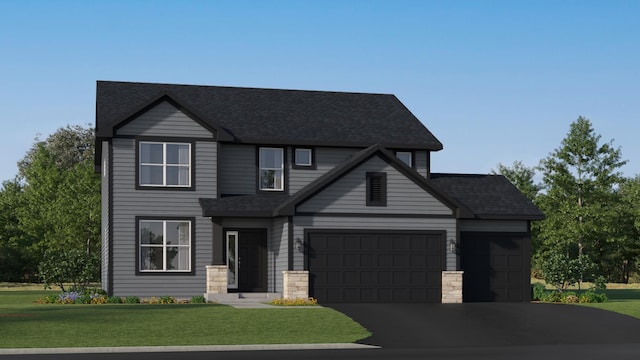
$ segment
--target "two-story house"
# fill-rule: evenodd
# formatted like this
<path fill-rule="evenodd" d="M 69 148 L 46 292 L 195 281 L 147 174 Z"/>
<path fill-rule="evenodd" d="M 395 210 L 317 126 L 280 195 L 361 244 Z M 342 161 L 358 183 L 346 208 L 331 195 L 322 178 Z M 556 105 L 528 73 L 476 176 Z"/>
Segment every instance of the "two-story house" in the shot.
<path fill-rule="evenodd" d="M 542 213 L 503 176 L 431 173 L 430 156 L 444 146 L 394 95 L 99 81 L 96 102 L 96 169 L 102 176 L 102 286 L 110 295 L 189 297 L 204 294 L 211 300 L 253 292 L 289 297 L 312 296 L 322 302 L 412 302 L 529 301 L 530 292 L 530 221 L 544 218 Z"/>

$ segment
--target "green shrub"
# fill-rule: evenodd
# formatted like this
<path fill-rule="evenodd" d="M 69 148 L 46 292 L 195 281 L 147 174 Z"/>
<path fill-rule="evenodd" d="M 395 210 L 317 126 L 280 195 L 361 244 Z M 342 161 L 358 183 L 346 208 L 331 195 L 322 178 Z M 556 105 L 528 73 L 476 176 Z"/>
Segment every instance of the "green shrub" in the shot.
<path fill-rule="evenodd" d="M 551 292 L 547 292 L 545 297 L 543 301 L 552 302 L 561 302 L 563 296 L 561 292 L 557 291 L 553 291 Z"/>
<path fill-rule="evenodd" d="M 123 302 L 121 297 L 115 296 L 110 296 L 112 297 L 108 297 L 107 302 L 111 304 L 121 304 Z"/>
<path fill-rule="evenodd" d="M 58 302 L 58 295 L 48 294 L 50 295 L 45 295 L 45 296 L 36 300 L 36 303 L 41 304 L 54 304 Z"/>
<path fill-rule="evenodd" d="M 593 291 L 589 290 L 581 294 L 579 298 L 579 302 L 582 303 L 599 303 L 608 301 L 606 294 L 602 293 L 597 293 Z"/>
<path fill-rule="evenodd" d="M 202 304 L 206 303 L 206 301 L 205 297 L 201 295 L 196 295 L 198 296 L 194 296 L 190 299 L 190 303 L 197 304 Z"/>
<path fill-rule="evenodd" d="M 317 306 L 317 299 L 311 297 L 309 298 L 296 298 L 292 299 L 278 298 L 271 300 L 271 305 L 288 306 Z"/>
<path fill-rule="evenodd" d="M 603 276 L 599 276 L 595 279 L 594 279 L 593 283 L 590 289 L 591 290 L 595 291 L 602 290 L 606 289 L 606 278 Z"/>
<path fill-rule="evenodd" d="M 532 285 L 532 300 L 535 301 L 544 301 L 544 300 L 546 296 L 547 292 L 545 288 L 545 285 L 541 283 L 535 283 L 533 284 Z"/>
<path fill-rule="evenodd" d="M 96 254 L 87 254 L 83 249 L 69 249 L 60 251 L 49 250 L 45 254 L 44 259 L 38 266 L 39 275 L 46 286 L 55 285 L 59 286 L 62 291 L 66 293 L 65 284 L 71 283 L 71 291 L 82 291 L 87 287 L 90 282 L 98 277 L 100 269 L 100 257 Z"/>
<path fill-rule="evenodd" d="M 76 299 L 74 303 L 79 304 L 90 304 L 92 299 L 90 294 L 86 293 L 79 295 Z"/>
<path fill-rule="evenodd" d="M 161 296 L 158 300 L 159 303 L 162 304 L 173 304 L 177 303 L 176 299 L 174 297 L 170 296 Z"/>
<path fill-rule="evenodd" d="M 125 303 L 131 304 L 135 304 L 140 303 L 140 299 L 136 296 L 127 296 L 125 299 Z"/>
<path fill-rule="evenodd" d="M 579 301 L 579 299 L 576 293 L 574 292 L 566 292 L 562 294 L 561 301 L 563 303 L 578 303 Z"/>

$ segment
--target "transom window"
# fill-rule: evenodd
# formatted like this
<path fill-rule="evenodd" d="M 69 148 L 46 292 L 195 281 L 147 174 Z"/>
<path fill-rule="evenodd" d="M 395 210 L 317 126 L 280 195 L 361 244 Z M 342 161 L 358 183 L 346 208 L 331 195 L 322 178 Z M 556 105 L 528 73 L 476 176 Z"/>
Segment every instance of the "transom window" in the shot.
<path fill-rule="evenodd" d="M 191 144 L 187 143 L 142 142 L 139 142 L 139 186 L 191 187 Z"/>
<path fill-rule="evenodd" d="M 191 272 L 191 221 L 183 220 L 139 220 L 139 271 L 144 272 Z"/>
<path fill-rule="evenodd" d="M 398 151 L 397 150 L 396 155 L 400 160 L 406 164 L 411 167 L 413 166 L 412 161 L 412 155 L 413 155 L 411 151 Z"/>
<path fill-rule="evenodd" d="M 282 148 L 259 148 L 259 189 L 266 191 L 280 191 L 284 190 L 284 180 L 283 175 L 284 171 L 283 150 Z"/>

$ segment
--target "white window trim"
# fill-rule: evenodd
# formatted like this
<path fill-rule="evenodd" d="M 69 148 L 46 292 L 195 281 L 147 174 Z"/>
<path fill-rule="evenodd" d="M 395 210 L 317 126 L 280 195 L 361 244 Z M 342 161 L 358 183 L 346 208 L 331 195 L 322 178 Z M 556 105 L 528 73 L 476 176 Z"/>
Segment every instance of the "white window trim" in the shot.
<path fill-rule="evenodd" d="M 139 147 L 138 169 L 139 173 L 139 186 L 144 187 L 174 187 L 187 188 L 191 187 L 192 159 L 191 155 L 192 151 L 190 143 L 169 142 L 140 141 L 138 145 Z M 166 160 L 167 156 L 167 145 L 184 145 L 188 146 L 189 160 L 189 164 L 167 164 Z M 142 144 L 158 144 L 163 145 L 162 164 L 152 163 L 142 163 Z M 141 175 L 143 166 L 151 166 L 162 167 L 163 171 L 162 180 L 163 180 L 162 184 L 143 184 Z M 174 167 L 180 167 L 187 168 L 188 172 L 187 176 L 188 184 L 175 184 L 167 185 L 167 166 Z"/>
<path fill-rule="evenodd" d="M 294 164 L 297 166 L 309 167 L 313 165 L 313 153 L 312 149 L 308 148 L 295 148 L 294 151 Z M 302 163 L 298 162 L 297 152 L 299 151 L 304 151 L 308 152 L 309 156 L 308 155 L 309 161 L 308 163 Z"/>
<path fill-rule="evenodd" d="M 284 148 L 260 147 L 258 153 L 259 158 L 258 159 L 258 165 L 259 171 L 258 175 L 259 187 L 260 191 L 277 191 L 279 192 L 284 191 L 285 186 L 284 185 L 285 180 L 284 169 Z M 280 171 L 281 175 L 280 188 L 263 188 L 262 185 L 263 184 L 262 179 L 262 170 L 269 170 Z M 262 167 L 262 160 L 261 162 L 262 154 L 262 150 L 276 150 L 280 152 L 281 156 L 280 163 L 280 167 L 276 168 Z"/>
<path fill-rule="evenodd" d="M 187 273 L 191 272 L 192 262 L 192 240 L 191 236 L 192 232 L 192 222 L 189 220 L 161 220 L 139 219 L 138 241 L 139 253 L 138 255 L 139 259 L 139 272 L 144 273 Z M 166 238 L 165 234 L 167 233 L 166 227 L 168 222 L 181 222 L 189 224 L 188 234 L 189 238 L 189 245 L 172 244 L 167 246 Z M 188 269 L 178 270 L 166 270 L 166 261 L 167 247 L 171 247 L 188 248 Z M 142 244 L 142 222 L 148 222 L 163 223 L 163 241 L 162 245 Z M 149 270 L 151 269 L 143 269 L 143 262 L 141 256 L 142 248 L 154 248 L 163 248 L 163 269 Z"/>
<path fill-rule="evenodd" d="M 227 269 L 228 273 L 230 271 L 229 264 L 230 255 L 229 250 L 229 243 L 231 235 L 235 236 L 234 252 L 235 256 L 234 270 L 235 274 L 235 278 L 232 284 L 229 280 L 227 286 L 231 289 L 238 289 L 238 272 L 239 268 L 238 259 L 238 242 L 239 240 L 238 235 L 238 231 L 226 231 L 226 243 L 227 255 L 226 259 Z M 229 275 L 227 275 L 227 278 L 230 279 Z"/>

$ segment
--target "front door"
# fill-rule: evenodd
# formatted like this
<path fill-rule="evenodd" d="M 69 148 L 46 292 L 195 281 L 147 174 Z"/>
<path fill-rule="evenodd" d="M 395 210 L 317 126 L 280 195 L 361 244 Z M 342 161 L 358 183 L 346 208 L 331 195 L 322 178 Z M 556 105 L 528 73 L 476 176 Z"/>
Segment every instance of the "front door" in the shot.
<path fill-rule="evenodd" d="M 266 229 L 238 229 L 240 230 L 227 231 L 227 259 L 229 267 L 229 289 L 232 291 L 245 292 L 267 292 L 267 234 Z"/>

